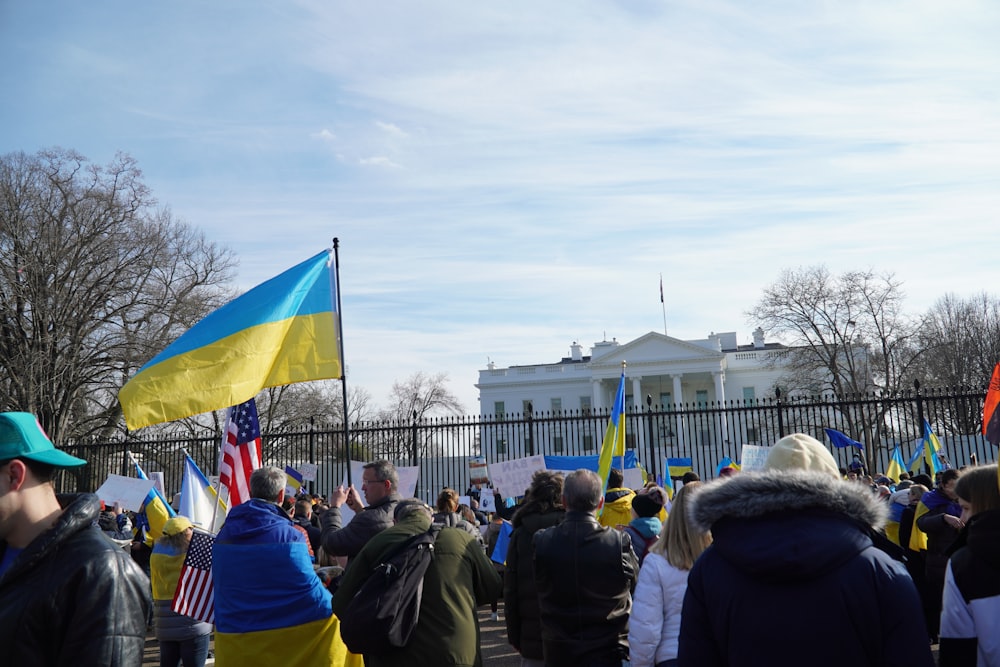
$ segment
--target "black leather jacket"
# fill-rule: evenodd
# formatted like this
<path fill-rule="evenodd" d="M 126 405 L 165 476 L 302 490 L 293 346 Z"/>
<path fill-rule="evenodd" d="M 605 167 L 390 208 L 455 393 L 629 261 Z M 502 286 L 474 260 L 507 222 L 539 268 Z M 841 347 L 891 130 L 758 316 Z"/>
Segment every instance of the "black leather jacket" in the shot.
<path fill-rule="evenodd" d="M 553 667 L 589 665 L 619 665 L 628 654 L 628 619 L 632 604 L 631 592 L 634 588 L 639 568 L 629 537 L 621 531 L 601 526 L 591 513 L 568 510 L 562 524 L 537 532 L 534 537 L 535 556 L 534 561 L 542 629 L 542 641 L 545 664 Z"/>
<path fill-rule="evenodd" d="M 108 539 L 94 523 L 99 513 L 99 501 L 94 494 L 83 494 L 72 499 L 53 527 L 30 543 L 0 579 L 0 662 L 11 665 L 140 666 L 143 658 L 147 617 L 151 606 L 150 581 L 132 560 L 128 553 Z M 0 541 L 0 558 L 8 546 Z"/>

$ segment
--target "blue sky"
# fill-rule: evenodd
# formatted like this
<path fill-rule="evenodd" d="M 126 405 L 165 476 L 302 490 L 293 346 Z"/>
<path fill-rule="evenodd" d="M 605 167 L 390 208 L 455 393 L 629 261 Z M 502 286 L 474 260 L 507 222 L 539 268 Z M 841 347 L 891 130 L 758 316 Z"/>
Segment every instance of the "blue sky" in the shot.
<path fill-rule="evenodd" d="M 669 334 L 688 339 L 734 329 L 745 343 L 755 325 L 744 315 L 783 268 L 826 263 L 830 268 L 890 271 L 903 281 L 908 310 L 919 314 L 945 293 L 997 292 L 996 223 L 1000 197 L 1000 4 L 983 1 L 751 2 L 706 0 L 565 3 L 245 1 L 136 3 L 0 2 L 0 153 L 69 147 L 102 164 L 120 150 L 136 157 L 155 196 L 177 216 L 234 250 L 240 259 L 239 286 L 248 288 L 301 261 L 339 236 L 348 380 L 383 403 L 393 381 L 419 371 L 449 373 L 451 390 L 475 413 L 477 372 L 491 359 L 499 365 L 556 362 L 576 339 L 587 347 L 605 337 L 626 341 L 664 326 L 657 287 L 663 273 Z"/>

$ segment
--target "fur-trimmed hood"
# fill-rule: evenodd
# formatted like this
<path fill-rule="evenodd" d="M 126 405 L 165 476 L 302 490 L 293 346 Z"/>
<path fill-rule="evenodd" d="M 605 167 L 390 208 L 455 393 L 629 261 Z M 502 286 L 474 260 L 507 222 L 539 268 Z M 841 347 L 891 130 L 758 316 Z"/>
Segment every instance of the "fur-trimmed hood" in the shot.
<path fill-rule="evenodd" d="M 836 479 L 825 473 L 797 471 L 766 471 L 758 473 L 746 473 L 707 484 L 689 498 L 689 519 L 699 528 L 713 531 L 713 549 L 739 570 L 755 578 L 778 581 L 803 581 L 821 576 L 873 546 L 871 531 L 883 527 L 889 508 L 865 487 Z"/>
<path fill-rule="evenodd" d="M 688 507 L 689 517 L 698 528 L 704 531 L 710 530 L 713 524 L 724 517 L 745 518 L 759 517 L 774 512 L 808 509 L 823 509 L 840 513 L 875 529 L 881 529 L 887 521 L 889 507 L 863 485 L 835 479 L 823 473 L 799 471 L 767 471 L 741 474 L 709 483 L 690 498 Z"/>

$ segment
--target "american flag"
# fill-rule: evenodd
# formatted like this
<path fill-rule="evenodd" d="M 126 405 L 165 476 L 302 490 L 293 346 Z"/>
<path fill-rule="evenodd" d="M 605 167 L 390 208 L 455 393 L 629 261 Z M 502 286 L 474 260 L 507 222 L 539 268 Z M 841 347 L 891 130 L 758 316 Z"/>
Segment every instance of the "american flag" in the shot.
<path fill-rule="evenodd" d="M 229 490 L 229 506 L 233 507 L 250 499 L 249 480 L 252 472 L 261 466 L 261 437 L 255 400 L 251 398 L 249 401 L 233 407 L 228 412 L 222 463 L 220 467 L 220 480 Z"/>
<path fill-rule="evenodd" d="M 172 603 L 172 609 L 177 613 L 189 616 L 207 623 L 214 623 L 214 589 L 212 577 L 212 551 L 215 539 L 212 534 L 195 530 L 193 534 L 181 572 Z"/>

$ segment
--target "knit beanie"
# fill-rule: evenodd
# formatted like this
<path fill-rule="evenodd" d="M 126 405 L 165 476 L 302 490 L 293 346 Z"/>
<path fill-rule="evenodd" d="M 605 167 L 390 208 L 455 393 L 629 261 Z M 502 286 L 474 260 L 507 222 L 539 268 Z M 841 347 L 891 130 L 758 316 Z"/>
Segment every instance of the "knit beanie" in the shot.
<path fill-rule="evenodd" d="M 653 517 L 658 515 L 665 505 L 666 495 L 664 490 L 658 486 L 653 486 L 634 496 L 632 500 L 632 508 L 640 518 L 648 517 Z"/>
<path fill-rule="evenodd" d="M 771 447 L 764 465 L 765 470 L 802 470 L 828 473 L 835 478 L 840 479 L 841 475 L 835 459 L 826 447 L 817 440 L 805 434 L 795 433 L 781 439 Z"/>

